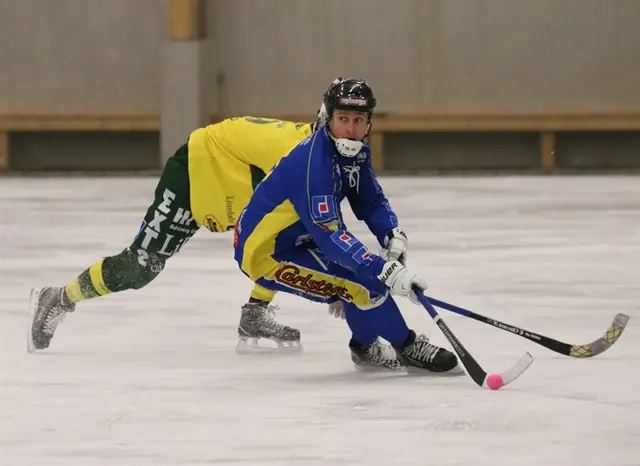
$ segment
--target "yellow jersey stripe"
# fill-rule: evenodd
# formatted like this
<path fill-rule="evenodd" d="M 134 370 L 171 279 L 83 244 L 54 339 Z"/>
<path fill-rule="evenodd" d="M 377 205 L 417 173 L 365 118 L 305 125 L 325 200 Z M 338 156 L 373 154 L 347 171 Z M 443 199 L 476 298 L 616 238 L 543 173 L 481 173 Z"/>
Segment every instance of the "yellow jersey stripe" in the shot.
<path fill-rule="evenodd" d="M 277 235 L 282 231 L 300 220 L 293 206 L 289 200 L 286 200 L 262 218 L 248 237 L 245 242 L 243 250 L 242 265 L 242 270 L 254 281 L 271 273 L 278 267 L 279 262 L 272 258 L 275 251 L 275 246 Z"/>

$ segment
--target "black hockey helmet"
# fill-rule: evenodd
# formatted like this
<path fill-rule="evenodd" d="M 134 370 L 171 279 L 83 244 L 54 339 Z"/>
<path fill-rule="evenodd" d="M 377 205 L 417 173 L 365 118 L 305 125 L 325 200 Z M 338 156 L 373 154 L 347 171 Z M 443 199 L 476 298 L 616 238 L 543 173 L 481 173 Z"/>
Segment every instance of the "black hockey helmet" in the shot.
<path fill-rule="evenodd" d="M 358 141 L 344 138 L 336 138 L 329 130 L 329 135 L 333 141 L 338 152 L 345 157 L 354 157 L 360 153 L 363 147 L 367 143 L 372 124 L 372 117 L 377 105 L 377 101 L 370 86 L 364 79 L 351 79 L 336 78 L 324 94 L 322 103 L 317 115 L 315 130 L 328 125 L 335 109 L 361 112 L 366 113 L 368 122 L 366 132 L 362 140 Z"/>
<path fill-rule="evenodd" d="M 370 120 L 377 105 L 377 101 L 374 95 L 371 87 L 365 80 L 349 78 L 348 79 L 336 78 L 325 92 L 323 98 L 322 104 L 317 116 L 317 127 L 325 126 L 331 118 L 332 113 L 336 109 L 366 112 Z"/>
<path fill-rule="evenodd" d="M 377 101 L 370 86 L 365 80 L 359 79 L 347 79 L 337 78 L 332 84 L 325 93 L 324 98 L 325 105 L 330 114 L 333 109 L 351 110 L 356 111 L 367 112 L 370 118 L 376 109 Z"/>

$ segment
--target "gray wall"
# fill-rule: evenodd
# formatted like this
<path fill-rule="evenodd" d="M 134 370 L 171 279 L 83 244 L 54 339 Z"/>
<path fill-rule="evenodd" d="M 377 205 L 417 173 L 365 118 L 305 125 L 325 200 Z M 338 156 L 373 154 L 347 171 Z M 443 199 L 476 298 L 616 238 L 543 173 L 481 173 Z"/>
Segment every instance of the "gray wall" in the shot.
<path fill-rule="evenodd" d="M 204 124 L 212 114 L 312 115 L 324 90 L 335 75 L 367 77 L 379 96 L 380 111 L 413 114 L 596 113 L 640 111 L 640 0 L 207 0 L 206 22 L 209 38 L 199 42 L 173 42 L 169 40 L 168 0 L 2 0 L 0 10 L 0 114 L 45 114 L 160 115 L 162 120 L 162 137 L 153 132 L 134 135 L 15 133 L 8 139 L 11 164 L 19 168 L 68 166 L 107 167 L 106 156 L 118 154 L 111 165 L 126 169 L 128 159 L 136 168 L 153 168 L 159 145 L 165 159 L 196 125 Z M 508 135 L 394 134 L 386 139 L 387 152 L 400 154 L 388 164 L 390 169 L 421 169 L 465 167 L 536 167 L 537 137 L 530 134 Z M 565 165 L 588 167 L 601 164 L 617 167 L 640 165 L 637 133 L 601 135 L 568 134 L 558 139 L 558 161 Z M 106 151 L 95 152 L 106 138 L 113 142 Z M 611 153 L 601 161 L 600 153 Z"/>
<path fill-rule="evenodd" d="M 158 114 L 160 110 L 160 70 L 163 44 L 167 41 L 167 10 L 164 2 L 157 0 L 2 0 L 0 8 L 0 114 Z"/>
<path fill-rule="evenodd" d="M 357 75 L 369 78 L 379 95 L 381 111 L 413 113 L 593 112 L 640 111 L 640 0 L 393 0 L 208 0 L 207 11 L 208 40 L 202 46 L 212 57 L 201 70 L 213 89 L 203 97 L 211 113 L 313 113 L 324 88 L 334 75 Z M 3 0 L 0 18 L 0 113 L 69 113 L 154 114 L 160 113 L 162 60 L 168 33 L 166 0 Z"/>
<path fill-rule="evenodd" d="M 640 110 L 640 1 L 634 0 L 408 0 L 235 0 L 215 0 L 209 22 L 220 44 L 220 65 L 225 77 L 223 113 L 301 113 L 300 108 L 315 108 L 319 97 L 332 76 L 339 74 L 364 76 L 370 80 L 379 95 L 382 111 L 411 113 L 596 112 Z"/>

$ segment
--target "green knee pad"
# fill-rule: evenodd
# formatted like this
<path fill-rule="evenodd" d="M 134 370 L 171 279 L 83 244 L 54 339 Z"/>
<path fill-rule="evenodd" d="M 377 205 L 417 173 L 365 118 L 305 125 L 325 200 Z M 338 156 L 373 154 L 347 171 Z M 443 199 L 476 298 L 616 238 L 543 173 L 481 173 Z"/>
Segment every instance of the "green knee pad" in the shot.
<path fill-rule="evenodd" d="M 155 253 L 150 253 L 142 249 L 134 250 L 127 248 L 117 255 L 109 257 L 104 259 L 102 267 L 103 278 L 106 286 L 111 292 L 117 292 L 132 289 L 139 289 L 145 286 L 152 281 L 161 273 L 165 266 L 166 260 L 162 255 Z"/>

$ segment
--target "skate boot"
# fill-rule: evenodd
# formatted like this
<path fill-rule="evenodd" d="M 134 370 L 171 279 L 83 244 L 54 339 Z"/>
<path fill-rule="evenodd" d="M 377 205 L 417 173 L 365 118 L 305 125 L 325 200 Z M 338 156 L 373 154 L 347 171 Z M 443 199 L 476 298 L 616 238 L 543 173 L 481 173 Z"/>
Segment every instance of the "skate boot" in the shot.
<path fill-rule="evenodd" d="M 64 287 L 45 287 L 40 289 L 32 289 L 30 298 L 29 317 L 30 326 L 28 330 L 27 345 L 28 352 L 32 353 L 37 350 L 42 350 L 48 348 L 51 340 L 57 327 L 68 312 L 73 312 L 75 308 L 75 304 L 68 300 Z"/>
<path fill-rule="evenodd" d="M 361 344 L 352 338 L 349 343 L 349 347 L 351 351 L 351 358 L 357 369 L 367 371 L 383 370 L 388 371 L 399 371 L 405 369 L 398 359 L 392 346 L 387 343 L 383 342 L 378 339 L 372 344 L 366 345 Z"/>
<path fill-rule="evenodd" d="M 432 372 L 449 372 L 457 366 L 457 359 L 455 354 L 443 348 L 438 347 L 429 343 L 429 339 L 425 335 L 416 336 L 415 332 L 411 330 L 410 336 L 404 345 L 395 348 L 397 354 L 398 360 L 408 368 L 414 367 L 426 370 Z"/>
<path fill-rule="evenodd" d="M 248 303 L 242 306 L 242 311 L 238 329 L 239 339 L 236 348 L 237 354 L 273 352 L 299 352 L 303 350 L 300 340 L 300 331 L 296 329 L 275 322 L 275 311 L 279 308 L 262 301 Z M 268 344 L 269 339 L 275 346 Z"/>

